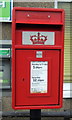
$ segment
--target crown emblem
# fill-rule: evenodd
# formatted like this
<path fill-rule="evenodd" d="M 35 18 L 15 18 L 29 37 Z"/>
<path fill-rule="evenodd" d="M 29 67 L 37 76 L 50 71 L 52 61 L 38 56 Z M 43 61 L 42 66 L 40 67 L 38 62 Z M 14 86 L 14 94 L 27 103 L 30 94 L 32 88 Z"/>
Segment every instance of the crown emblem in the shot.
<path fill-rule="evenodd" d="M 30 36 L 30 40 L 31 40 L 33 44 L 44 44 L 47 39 L 47 36 L 41 35 L 40 34 L 38 31 L 37 36 L 36 35 Z"/>

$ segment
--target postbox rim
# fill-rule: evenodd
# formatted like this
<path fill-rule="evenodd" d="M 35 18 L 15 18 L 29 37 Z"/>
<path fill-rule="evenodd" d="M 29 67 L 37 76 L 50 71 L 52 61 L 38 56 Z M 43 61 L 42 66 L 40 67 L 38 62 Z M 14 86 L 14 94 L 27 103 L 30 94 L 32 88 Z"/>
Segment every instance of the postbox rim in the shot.
<path fill-rule="evenodd" d="M 36 8 L 32 7 L 15 7 L 12 9 L 17 10 L 23 10 L 36 11 L 52 11 L 52 12 L 56 11 L 61 12 L 59 11 L 63 12 L 64 10 L 65 9 L 60 9 L 56 8 L 58 9 L 54 8 L 40 8 L 34 7 Z"/>

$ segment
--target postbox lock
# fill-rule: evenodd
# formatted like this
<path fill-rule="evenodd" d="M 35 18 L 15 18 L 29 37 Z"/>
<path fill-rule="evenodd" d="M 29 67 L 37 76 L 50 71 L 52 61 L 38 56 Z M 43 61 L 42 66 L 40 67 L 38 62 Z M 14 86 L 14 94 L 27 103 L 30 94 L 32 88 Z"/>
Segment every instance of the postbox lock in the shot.
<path fill-rule="evenodd" d="M 48 19 L 49 18 L 52 16 L 48 15 Z"/>
<path fill-rule="evenodd" d="M 24 81 L 24 77 L 22 80 Z"/>

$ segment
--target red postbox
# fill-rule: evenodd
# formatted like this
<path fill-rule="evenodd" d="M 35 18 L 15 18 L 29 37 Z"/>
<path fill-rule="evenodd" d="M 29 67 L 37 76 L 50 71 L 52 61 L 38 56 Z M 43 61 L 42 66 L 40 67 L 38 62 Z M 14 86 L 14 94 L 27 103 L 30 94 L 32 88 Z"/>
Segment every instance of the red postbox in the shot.
<path fill-rule="evenodd" d="M 41 109 L 58 108 L 62 107 L 63 84 L 63 77 L 64 57 L 64 10 L 62 9 L 58 9 L 38 8 L 17 8 L 17 7 L 13 9 L 13 13 L 12 32 L 12 105 L 14 109 Z"/>

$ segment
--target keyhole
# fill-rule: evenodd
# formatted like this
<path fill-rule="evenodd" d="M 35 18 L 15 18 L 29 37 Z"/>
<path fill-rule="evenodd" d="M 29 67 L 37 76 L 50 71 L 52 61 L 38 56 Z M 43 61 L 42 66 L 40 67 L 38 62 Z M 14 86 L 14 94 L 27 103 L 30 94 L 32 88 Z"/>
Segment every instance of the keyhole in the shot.
<path fill-rule="evenodd" d="M 24 82 L 24 77 L 23 80 Z"/>

